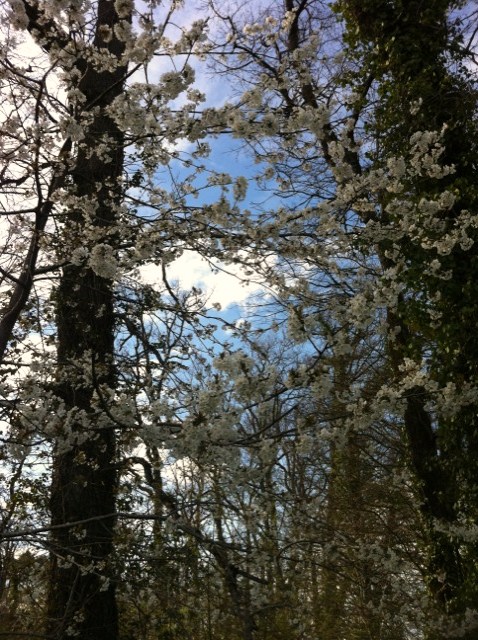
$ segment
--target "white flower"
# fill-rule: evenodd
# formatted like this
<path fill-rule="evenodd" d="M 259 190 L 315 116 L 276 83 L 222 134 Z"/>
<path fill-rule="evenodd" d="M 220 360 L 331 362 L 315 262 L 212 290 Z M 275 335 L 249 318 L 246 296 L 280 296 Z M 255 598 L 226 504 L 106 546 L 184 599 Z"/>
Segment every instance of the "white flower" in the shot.
<path fill-rule="evenodd" d="M 89 261 L 89 265 L 91 268 L 97 275 L 106 279 L 113 279 L 116 274 L 118 266 L 117 260 L 114 254 L 113 246 L 101 243 L 95 246 L 94 246 L 90 254 Z"/>
<path fill-rule="evenodd" d="M 241 201 L 245 199 L 247 193 L 248 183 L 247 178 L 241 176 L 236 179 L 233 189 L 235 200 Z"/>
<path fill-rule="evenodd" d="M 26 29 L 28 22 L 28 18 L 26 14 L 24 3 L 20 0 L 8 0 L 11 10 L 9 13 L 8 18 L 10 22 L 14 28 L 19 30 Z"/>
<path fill-rule="evenodd" d="M 117 13 L 120 18 L 128 18 L 132 11 L 132 4 L 131 0 L 115 0 L 115 8 Z"/>
<path fill-rule="evenodd" d="M 66 137 L 71 139 L 73 142 L 77 142 L 81 141 L 84 137 L 84 128 L 77 122 L 72 118 L 65 120 L 62 124 L 63 132 Z"/>
<path fill-rule="evenodd" d="M 89 253 L 86 247 L 77 247 L 72 253 L 70 258 L 70 262 L 75 265 L 80 266 L 88 257 Z"/>

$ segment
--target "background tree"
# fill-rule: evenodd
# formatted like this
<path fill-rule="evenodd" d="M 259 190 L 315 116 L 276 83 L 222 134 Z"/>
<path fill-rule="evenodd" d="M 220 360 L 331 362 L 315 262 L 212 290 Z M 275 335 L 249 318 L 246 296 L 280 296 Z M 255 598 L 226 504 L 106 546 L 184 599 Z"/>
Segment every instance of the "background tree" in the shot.
<path fill-rule="evenodd" d="M 455 3 L 438 3 L 437 7 L 391 4 L 292 2 L 245 17 L 240 11 L 226 16 L 213 4 L 228 33 L 223 66 L 243 80 L 246 90 L 240 98 L 242 117 L 236 112 L 230 121 L 233 132 L 251 143 L 256 158 L 270 164 L 262 179 L 275 175 L 288 202 L 284 210 L 268 212 L 242 227 L 250 242 L 278 253 L 280 269 L 268 277 L 295 304 L 291 314 L 296 332 L 311 336 L 319 310 L 328 309 L 327 325 L 319 343 L 323 353 L 329 345 L 349 351 L 356 327 L 367 327 L 385 337 L 393 369 L 393 395 L 384 386 L 377 395 L 392 401 L 388 412 L 403 417 L 411 468 L 415 471 L 418 507 L 426 519 L 430 554 L 428 581 L 443 614 L 460 613 L 451 624 L 461 625 L 473 606 L 474 563 L 464 562 L 474 557 L 474 535 L 464 533 L 474 518 L 471 494 L 476 473 L 466 481 L 467 455 L 474 449 L 467 425 L 473 411 L 474 368 L 472 350 L 464 357 L 461 337 L 471 306 L 459 292 L 474 270 L 474 186 L 470 180 L 475 158 L 476 86 L 469 65 L 474 44 L 474 29 L 466 29 L 473 12 L 454 13 Z M 316 291 L 310 286 L 311 272 L 319 278 Z M 336 18 L 345 15 L 344 31 Z M 341 41 L 352 47 L 340 53 Z M 473 623 L 464 622 L 474 638 Z M 381 319 L 382 327 L 372 329 L 374 322 Z M 284 269 L 290 280 L 280 278 Z"/>

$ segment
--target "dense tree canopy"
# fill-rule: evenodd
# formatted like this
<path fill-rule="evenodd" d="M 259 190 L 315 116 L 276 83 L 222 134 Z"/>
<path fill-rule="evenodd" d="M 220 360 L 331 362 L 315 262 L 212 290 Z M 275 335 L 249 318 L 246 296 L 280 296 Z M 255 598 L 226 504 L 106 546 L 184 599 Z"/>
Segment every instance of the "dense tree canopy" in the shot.
<path fill-rule="evenodd" d="M 84 640 L 389 640 L 478 638 L 478 352 L 475 340 L 477 285 L 477 9 L 467 1 L 293 0 L 254 3 L 135 0 L 3 0 L 1 4 L 0 327 L 0 636 Z M 197 254 L 224 278 L 229 271 L 261 288 L 239 314 L 221 306 L 197 281 L 188 289 L 169 277 L 175 263 Z"/>

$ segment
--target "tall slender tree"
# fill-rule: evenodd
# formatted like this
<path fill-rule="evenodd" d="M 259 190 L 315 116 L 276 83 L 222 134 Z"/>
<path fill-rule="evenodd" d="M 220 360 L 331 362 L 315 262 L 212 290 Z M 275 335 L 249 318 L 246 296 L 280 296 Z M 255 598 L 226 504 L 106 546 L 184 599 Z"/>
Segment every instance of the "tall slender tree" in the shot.
<path fill-rule="evenodd" d="M 69 161 L 68 182 L 69 202 L 62 213 L 61 252 L 65 263 L 55 295 L 58 333 L 58 366 L 55 385 L 57 395 L 61 402 L 63 418 L 55 445 L 50 504 L 53 530 L 51 544 L 52 564 L 48 605 L 47 633 L 56 639 L 74 635 L 82 638 L 114 640 L 118 635 L 115 583 L 110 564 L 113 543 L 117 481 L 114 426 L 105 413 L 98 398 L 103 389 L 115 387 L 113 285 L 106 260 L 115 260 L 119 239 L 117 226 L 124 167 L 124 135 L 107 111 L 123 90 L 127 72 L 127 63 L 122 57 L 125 51 L 125 38 L 120 35 L 131 23 L 131 8 L 128 2 L 119 8 L 112 0 L 99 0 L 84 17 L 92 22 L 85 24 L 82 40 L 76 40 L 72 30 L 66 32 L 46 4 L 23 1 L 27 29 L 64 74 L 69 74 L 70 109 L 72 126 L 77 132 Z M 97 264 L 81 265 L 70 262 L 74 253 L 83 244 L 99 254 Z"/>
<path fill-rule="evenodd" d="M 137 8 L 132 0 L 59 3 L 42 0 L 12 1 L 6 15 L 12 25 L 25 35 L 24 61 L 32 47 L 38 61 L 22 67 L 3 59 L 3 68 L 10 90 L 12 122 L 7 131 L 9 166 L 2 175 L 2 185 L 12 190 L 9 213 L 28 225 L 30 213 L 34 216 L 29 247 L 22 263 L 3 273 L 14 284 L 0 323 L 0 357 L 4 354 L 26 311 L 36 276 L 52 273 L 57 276 L 52 292 L 53 308 L 35 326 L 42 334 L 47 323 L 54 322 L 57 358 L 54 370 L 43 371 L 46 425 L 32 423 L 30 433 L 42 433 L 54 444 L 50 495 L 51 537 L 48 544 L 51 556 L 46 632 L 53 638 L 80 637 L 86 640 L 118 638 L 118 617 L 115 594 L 116 587 L 112 559 L 118 477 L 116 430 L 118 425 L 111 411 L 118 380 L 114 354 L 117 319 L 117 270 L 120 260 L 123 271 L 135 269 L 145 257 L 157 262 L 165 249 L 179 241 L 167 225 L 175 226 L 163 213 L 179 205 L 182 194 L 166 199 L 167 192 L 156 186 L 155 168 L 178 155 L 170 149 L 176 138 L 192 129 L 190 112 L 203 96 L 197 92 L 178 109 L 180 117 L 173 115 L 167 103 L 189 87 L 195 74 L 185 62 L 178 71 L 167 72 L 153 85 L 148 79 L 146 68 L 159 48 L 169 57 L 174 45 L 162 37 L 170 17 L 178 5 L 174 2 L 161 13 L 154 2 Z M 180 35 L 175 50 L 186 61 L 203 28 L 197 23 Z M 127 189 L 133 186 L 141 192 L 127 215 L 124 206 Z M 154 214 L 135 216 L 143 193 Z M 128 75 L 136 71 L 147 81 L 127 84 Z M 129 145 L 128 164 L 135 168 L 126 175 L 125 146 Z M 23 150 L 23 144 L 33 151 L 33 162 Z M 26 140 L 14 128 L 23 126 Z M 39 404 L 42 392 L 38 381 L 37 396 Z M 28 207 L 33 194 L 38 202 Z M 20 401 L 8 405 L 18 409 Z M 200 135 L 195 130 L 193 145 Z M 31 128 L 33 142 L 27 138 Z M 33 179 L 28 170 L 33 165 Z"/>

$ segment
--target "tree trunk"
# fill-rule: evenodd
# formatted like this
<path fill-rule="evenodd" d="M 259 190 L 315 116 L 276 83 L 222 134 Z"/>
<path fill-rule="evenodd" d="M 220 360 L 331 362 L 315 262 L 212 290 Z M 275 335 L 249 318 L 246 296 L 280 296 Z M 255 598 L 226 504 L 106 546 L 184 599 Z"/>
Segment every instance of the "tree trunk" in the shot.
<path fill-rule="evenodd" d="M 117 485 L 114 426 L 105 410 L 107 400 L 101 390 L 115 388 L 114 343 L 114 298 L 113 283 L 104 265 L 90 264 L 87 258 L 83 264 L 68 264 L 63 268 L 56 296 L 58 347 L 57 393 L 63 404 L 64 424 L 56 442 L 50 505 L 53 530 L 51 542 L 52 559 L 48 601 L 48 634 L 57 640 L 73 636 L 82 640 L 117 640 L 118 627 L 114 571 L 111 565 L 115 519 L 115 504 Z M 83 74 L 77 88 L 86 97 L 83 105 L 78 106 L 77 121 L 83 128 L 84 138 L 78 143 L 75 166 L 71 173 L 72 192 L 81 204 L 78 208 L 72 207 L 64 212 L 62 243 L 66 259 L 76 248 L 85 247 L 90 251 L 99 245 L 107 248 L 106 260 L 116 253 L 118 237 L 116 228 L 118 206 L 121 202 L 124 136 L 106 110 L 123 90 L 127 67 L 120 60 L 125 45 L 114 36 L 106 42 L 103 38 L 119 21 L 113 0 L 99 0 L 97 4 L 97 21 L 93 49 L 117 59 L 113 70 L 99 70 L 86 58 L 78 59 L 75 66 Z"/>
<path fill-rule="evenodd" d="M 350 24 L 350 38 L 369 46 L 380 99 L 376 120 L 377 137 L 380 141 L 382 158 L 389 155 L 407 157 L 410 136 L 422 131 L 442 131 L 443 153 L 439 161 L 455 170 L 440 180 L 422 175 L 408 182 L 407 190 L 417 198 L 433 198 L 447 190 L 456 196 L 452 207 L 436 215 L 443 235 L 459 224 L 462 211 L 476 211 L 476 108 L 477 94 L 463 67 L 456 49 L 458 42 L 447 20 L 456 5 L 446 0 L 423 3 L 418 0 L 405 3 L 361 2 L 346 0 L 341 5 Z M 477 554 L 476 543 L 464 537 L 460 540 L 447 531 L 466 521 L 475 521 L 477 511 L 476 404 L 453 407 L 451 418 L 429 410 L 427 404 L 432 399 L 425 388 L 417 386 L 403 393 L 406 404 L 404 422 L 410 461 L 422 499 L 420 507 L 428 530 L 430 553 L 428 581 L 436 603 L 443 613 L 464 615 L 468 608 L 475 608 L 478 595 L 475 566 Z M 457 244 L 440 262 L 453 277 L 446 283 L 427 272 L 434 255 L 422 249 L 411 234 L 402 240 L 400 248 L 403 264 L 411 265 L 406 276 L 407 294 L 402 297 L 396 311 L 389 310 L 389 324 L 400 331 L 388 349 L 398 379 L 404 358 L 420 361 L 426 352 L 429 363 L 429 376 L 441 385 L 454 384 L 457 388 L 476 385 L 478 354 L 475 341 L 478 257 L 476 235 L 473 231 L 471 247 L 466 249 Z M 425 308 L 436 310 L 442 319 L 433 328 Z M 475 629 L 464 638 L 477 638 L 478 633 Z M 394 267 L 393 262 L 382 259 L 384 267 Z M 382 245 L 378 250 L 382 257 L 388 248 Z M 388 195 L 381 204 L 385 210 Z"/>

